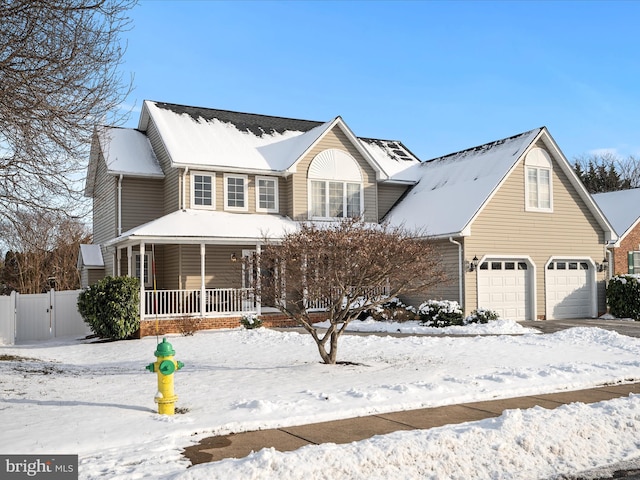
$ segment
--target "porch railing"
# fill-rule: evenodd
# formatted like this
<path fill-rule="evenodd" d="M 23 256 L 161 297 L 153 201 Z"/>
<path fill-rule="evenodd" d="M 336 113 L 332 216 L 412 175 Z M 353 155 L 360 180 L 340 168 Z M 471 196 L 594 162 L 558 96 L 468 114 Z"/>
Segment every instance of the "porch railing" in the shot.
<path fill-rule="evenodd" d="M 224 288 L 220 289 L 204 289 L 204 311 L 202 307 L 201 298 L 202 294 L 201 290 L 167 290 L 145 291 L 145 317 L 166 317 L 186 315 L 198 315 L 202 313 L 213 316 L 218 315 L 228 315 L 257 312 L 257 305 L 254 290 L 250 288 Z"/>
<path fill-rule="evenodd" d="M 311 300 L 305 300 L 305 307 L 310 311 L 320 311 L 327 310 L 331 304 L 331 300 L 326 298 L 318 298 Z M 370 286 L 366 291 L 366 297 L 373 298 L 383 296 L 388 296 L 389 290 L 390 290 L 388 285 Z"/>

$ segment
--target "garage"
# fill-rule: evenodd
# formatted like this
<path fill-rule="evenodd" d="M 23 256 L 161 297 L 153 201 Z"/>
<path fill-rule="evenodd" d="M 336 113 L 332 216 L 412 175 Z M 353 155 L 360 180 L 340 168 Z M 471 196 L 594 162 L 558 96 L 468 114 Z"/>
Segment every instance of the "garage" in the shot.
<path fill-rule="evenodd" d="M 494 310 L 502 319 L 523 320 L 531 319 L 532 292 L 531 267 L 525 259 L 486 259 L 478 267 L 477 275 L 478 283 L 478 308 Z"/>
<path fill-rule="evenodd" d="M 590 318 L 594 316 L 594 303 L 595 299 L 594 282 L 595 273 L 592 263 L 584 260 L 560 259 L 554 259 L 547 264 L 545 281 L 546 285 L 546 299 L 547 319 Z"/>

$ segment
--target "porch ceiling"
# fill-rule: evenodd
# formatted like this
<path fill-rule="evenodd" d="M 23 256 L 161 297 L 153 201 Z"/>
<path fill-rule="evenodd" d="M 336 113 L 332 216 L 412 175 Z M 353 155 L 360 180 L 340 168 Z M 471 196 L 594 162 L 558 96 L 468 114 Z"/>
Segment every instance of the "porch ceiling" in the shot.
<path fill-rule="evenodd" d="M 272 240 L 280 239 L 287 233 L 295 231 L 298 227 L 298 223 L 285 216 L 269 214 L 249 214 L 202 210 L 187 209 L 177 211 L 130 230 L 104 244 L 106 246 L 115 246 L 122 247 L 139 244 L 140 242 L 162 244 L 191 244 L 198 243 L 221 244 L 258 243 L 267 237 Z"/>

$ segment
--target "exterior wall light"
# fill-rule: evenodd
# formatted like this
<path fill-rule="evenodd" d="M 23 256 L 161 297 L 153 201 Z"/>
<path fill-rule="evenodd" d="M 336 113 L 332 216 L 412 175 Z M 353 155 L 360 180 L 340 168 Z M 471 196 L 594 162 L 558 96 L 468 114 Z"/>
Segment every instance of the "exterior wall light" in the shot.
<path fill-rule="evenodd" d="M 237 262 L 237 257 L 235 252 L 233 253 L 231 253 L 230 260 L 233 263 Z"/>
<path fill-rule="evenodd" d="M 600 264 L 597 264 L 598 270 L 600 272 L 606 271 L 609 263 L 606 257 L 605 257 Z"/>
<path fill-rule="evenodd" d="M 468 268 L 469 272 L 472 272 L 477 269 L 477 268 L 479 261 L 478 257 L 476 256 L 474 256 L 472 260 L 469 262 L 468 263 Z"/>

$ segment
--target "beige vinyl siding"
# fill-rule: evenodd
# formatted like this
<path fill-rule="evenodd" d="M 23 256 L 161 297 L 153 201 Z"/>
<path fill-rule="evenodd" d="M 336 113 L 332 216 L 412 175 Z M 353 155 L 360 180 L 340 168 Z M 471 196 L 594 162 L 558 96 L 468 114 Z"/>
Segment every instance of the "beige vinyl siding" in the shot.
<path fill-rule="evenodd" d="M 164 193 L 164 200 L 163 204 L 164 210 L 164 214 L 172 213 L 180 208 L 181 196 L 181 171 L 171 166 L 171 160 L 155 124 L 150 118 L 146 133 L 151 145 L 165 175 L 163 183 Z"/>
<path fill-rule="evenodd" d="M 424 292 L 402 297 L 402 299 L 406 304 L 418 307 L 426 300 L 442 300 L 442 299 L 459 301 L 459 274 L 458 261 L 459 257 L 458 246 L 446 240 L 433 241 L 433 249 L 440 258 L 441 266 L 444 270 L 446 274 L 446 279 L 434 288 Z"/>
<path fill-rule="evenodd" d="M 383 218 L 395 204 L 402 195 L 407 191 L 409 187 L 405 185 L 379 183 L 377 187 L 378 203 L 379 221 Z"/>
<path fill-rule="evenodd" d="M 286 178 L 282 177 L 278 179 L 279 195 L 279 208 L 280 214 L 285 215 L 289 217 L 293 217 L 292 204 L 292 195 L 293 177 L 290 176 Z"/>
<path fill-rule="evenodd" d="M 205 252 L 205 288 L 240 288 L 242 284 L 242 250 L 255 250 L 255 246 L 248 245 L 242 246 L 227 246 L 207 245 Z M 179 276 L 184 289 L 199 289 L 201 285 L 201 268 L 200 245 L 181 245 L 182 256 L 181 267 L 182 271 Z M 230 261 L 232 252 L 236 254 L 238 261 L 234 263 Z"/>
<path fill-rule="evenodd" d="M 90 285 L 94 284 L 105 277 L 105 270 L 102 268 L 98 269 L 92 268 L 94 269 L 82 268 L 80 274 L 81 274 L 80 283 L 81 288 L 85 288 Z"/>
<path fill-rule="evenodd" d="M 165 282 L 166 274 L 165 259 L 167 258 L 166 249 L 170 246 L 164 245 L 154 245 L 147 243 L 145 245 L 145 251 L 149 256 L 149 265 L 151 277 L 151 282 L 153 282 L 153 263 L 155 258 L 156 289 L 172 289 Z M 120 268 L 120 272 L 122 276 L 129 276 L 128 252 L 128 248 L 121 249 Z M 131 276 L 135 276 L 135 257 L 140 251 L 139 246 L 137 245 L 132 248 L 131 271 Z M 153 287 L 145 287 L 148 290 Z"/>
<path fill-rule="evenodd" d="M 545 316 L 545 265 L 552 256 L 565 256 L 569 258 L 582 258 L 589 257 L 595 262 L 600 262 L 604 254 L 604 232 L 554 159 L 552 176 L 553 200 L 553 212 L 537 212 L 525 211 L 525 168 L 522 160 L 517 166 L 471 226 L 471 236 L 465 239 L 465 249 L 466 261 L 476 256 L 480 259 L 485 255 L 502 255 L 531 257 L 536 269 L 536 308 L 538 317 Z M 477 306 L 477 272 L 466 273 L 466 304 L 468 312 Z M 599 311 L 604 304 L 604 273 L 597 275 L 598 285 Z"/>
<path fill-rule="evenodd" d="M 375 172 L 362 156 L 355 146 L 350 141 L 338 126 L 327 132 L 321 141 L 309 152 L 299 162 L 292 180 L 291 199 L 292 206 L 291 210 L 294 220 L 307 220 L 308 212 L 308 186 L 307 173 L 311 162 L 317 154 L 327 149 L 338 149 L 349 153 L 357 162 L 360 167 L 363 178 L 364 212 L 366 221 L 376 222 L 378 220 L 377 187 Z"/>
<path fill-rule="evenodd" d="M 117 235 L 117 216 L 116 209 L 117 187 L 117 179 L 107 173 L 107 167 L 102 154 L 100 154 L 96 171 L 96 175 L 93 199 L 93 244 L 101 244 L 116 237 Z M 103 249 L 103 257 L 106 274 L 112 274 L 114 263 L 113 255 L 107 252 Z"/>
<path fill-rule="evenodd" d="M 122 233 L 128 230 L 163 216 L 163 199 L 164 193 L 162 180 L 146 179 L 142 178 L 124 177 L 122 183 Z"/>

